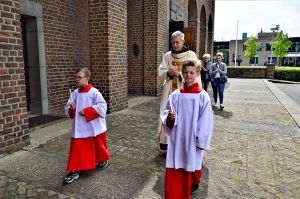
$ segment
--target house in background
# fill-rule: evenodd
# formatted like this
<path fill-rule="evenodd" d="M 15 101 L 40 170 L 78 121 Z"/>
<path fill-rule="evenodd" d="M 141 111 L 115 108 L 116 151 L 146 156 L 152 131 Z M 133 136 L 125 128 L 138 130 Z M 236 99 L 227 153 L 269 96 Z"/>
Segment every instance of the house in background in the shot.
<path fill-rule="evenodd" d="M 222 42 L 214 41 L 214 55 L 218 51 L 225 52 L 226 56 L 228 51 L 228 65 L 234 66 L 235 62 L 235 55 L 236 41 L 237 43 L 237 60 L 241 61 L 240 65 L 247 66 L 251 65 L 249 58 L 244 56 L 245 47 L 244 43 L 248 38 L 247 33 L 243 33 L 243 36 L 241 40 L 231 40 L 228 42 Z M 270 43 L 276 36 L 276 32 L 264 32 L 262 31 L 257 34 L 257 41 L 262 45 L 257 48 L 257 53 L 255 57 L 255 63 L 252 63 L 252 65 L 256 65 L 263 66 L 270 62 L 272 58 L 272 63 L 278 65 L 278 61 L 276 56 L 271 56 L 272 50 Z M 300 66 L 300 37 L 293 37 L 289 38 L 292 43 L 291 47 L 288 50 L 288 54 L 284 57 L 282 65 L 287 66 Z M 229 43 L 229 47 L 224 45 Z M 219 46 L 219 48 L 216 47 Z"/>

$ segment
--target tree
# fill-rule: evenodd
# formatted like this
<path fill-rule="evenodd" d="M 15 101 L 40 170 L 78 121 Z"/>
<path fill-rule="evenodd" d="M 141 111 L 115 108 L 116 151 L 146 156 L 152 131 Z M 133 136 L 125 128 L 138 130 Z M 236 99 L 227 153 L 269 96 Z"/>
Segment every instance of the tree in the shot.
<path fill-rule="evenodd" d="M 273 47 L 273 55 L 277 56 L 279 59 L 279 65 L 280 67 L 283 60 L 282 58 L 287 55 L 289 47 L 290 48 L 292 44 L 288 37 L 288 33 L 284 34 L 282 30 L 279 33 L 278 31 L 276 38 L 271 43 L 271 44 Z"/>
<path fill-rule="evenodd" d="M 255 57 L 257 50 L 257 48 L 261 46 L 262 45 L 258 42 L 257 42 L 255 37 L 253 36 L 251 36 L 251 37 L 247 39 L 244 43 L 244 44 L 246 48 L 245 53 L 244 51 L 244 56 L 249 57 L 250 61 L 249 62 L 251 65 L 253 62 L 253 58 Z M 254 62 L 255 64 L 255 60 L 254 58 Z"/>

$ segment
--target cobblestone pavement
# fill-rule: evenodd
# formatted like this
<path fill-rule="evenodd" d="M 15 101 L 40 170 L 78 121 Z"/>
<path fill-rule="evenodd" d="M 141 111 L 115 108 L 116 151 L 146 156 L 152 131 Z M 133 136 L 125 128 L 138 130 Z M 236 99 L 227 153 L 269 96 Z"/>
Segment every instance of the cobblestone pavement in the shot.
<path fill-rule="evenodd" d="M 225 110 L 221 112 L 218 108 L 214 108 L 214 131 L 211 150 L 207 150 L 200 190 L 191 198 L 300 198 L 300 130 L 284 107 L 276 99 L 263 80 L 247 79 L 230 79 L 230 85 L 225 91 Z M 108 116 L 108 137 L 109 149 L 112 155 L 110 165 L 107 169 L 83 172 L 78 180 L 67 186 L 62 186 L 62 179 L 65 174 L 65 170 L 69 147 L 69 136 L 63 136 L 57 141 L 48 142 L 32 150 L 25 150 L 0 158 L 0 198 L 112 198 L 134 198 L 138 199 L 149 198 L 163 198 L 164 192 L 164 157 L 158 152 L 156 134 L 159 106 L 159 98 L 149 98 L 149 100 L 130 108 Z"/>

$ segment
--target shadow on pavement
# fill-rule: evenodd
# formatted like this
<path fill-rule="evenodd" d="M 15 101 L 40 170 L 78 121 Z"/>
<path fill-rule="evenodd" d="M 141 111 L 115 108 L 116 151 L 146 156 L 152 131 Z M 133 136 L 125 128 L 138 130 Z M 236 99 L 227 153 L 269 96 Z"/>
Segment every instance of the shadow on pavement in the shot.
<path fill-rule="evenodd" d="M 229 119 L 233 116 L 232 112 L 228 111 L 224 110 L 226 109 L 220 110 L 219 108 L 215 107 L 211 108 L 213 109 L 214 114 L 220 116 L 225 119 Z"/>
<path fill-rule="evenodd" d="M 154 162 L 155 160 L 156 167 L 158 171 L 157 174 L 158 180 L 157 180 L 155 185 L 153 189 L 153 191 L 160 195 L 163 199 L 164 197 L 164 191 L 165 173 L 165 168 L 166 154 L 159 154 L 159 155 L 155 157 Z"/>
<path fill-rule="evenodd" d="M 30 117 L 29 120 L 29 128 L 33 128 L 38 126 L 48 124 L 49 122 L 49 125 L 53 123 L 52 122 L 65 118 L 64 116 L 45 115 L 37 115 L 39 116 Z"/>

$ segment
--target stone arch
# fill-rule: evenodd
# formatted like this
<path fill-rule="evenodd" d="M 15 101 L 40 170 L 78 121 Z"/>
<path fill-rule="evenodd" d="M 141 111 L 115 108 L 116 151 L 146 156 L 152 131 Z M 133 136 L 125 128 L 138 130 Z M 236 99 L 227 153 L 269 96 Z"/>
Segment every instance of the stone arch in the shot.
<path fill-rule="evenodd" d="M 207 49 L 207 53 L 211 54 L 212 56 L 213 50 L 213 20 L 211 15 L 209 15 L 208 26 L 208 36 Z"/>
<path fill-rule="evenodd" d="M 192 35 L 190 35 L 192 39 L 192 42 L 190 42 L 194 45 L 190 46 L 190 50 L 197 51 L 197 34 L 198 24 L 197 5 L 197 1 L 195 0 L 189 0 L 188 3 L 188 27 L 191 28 L 192 28 Z"/>
<path fill-rule="evenodd" d="M 207 32 L 206 17 L 206 10 L 204 4 L 201 8 L 200 13 L 200 30 L 199 47 L 199 58 L 201 58 L 206 51 L 206 37 L 207 33 L 205 32 Z"/>

